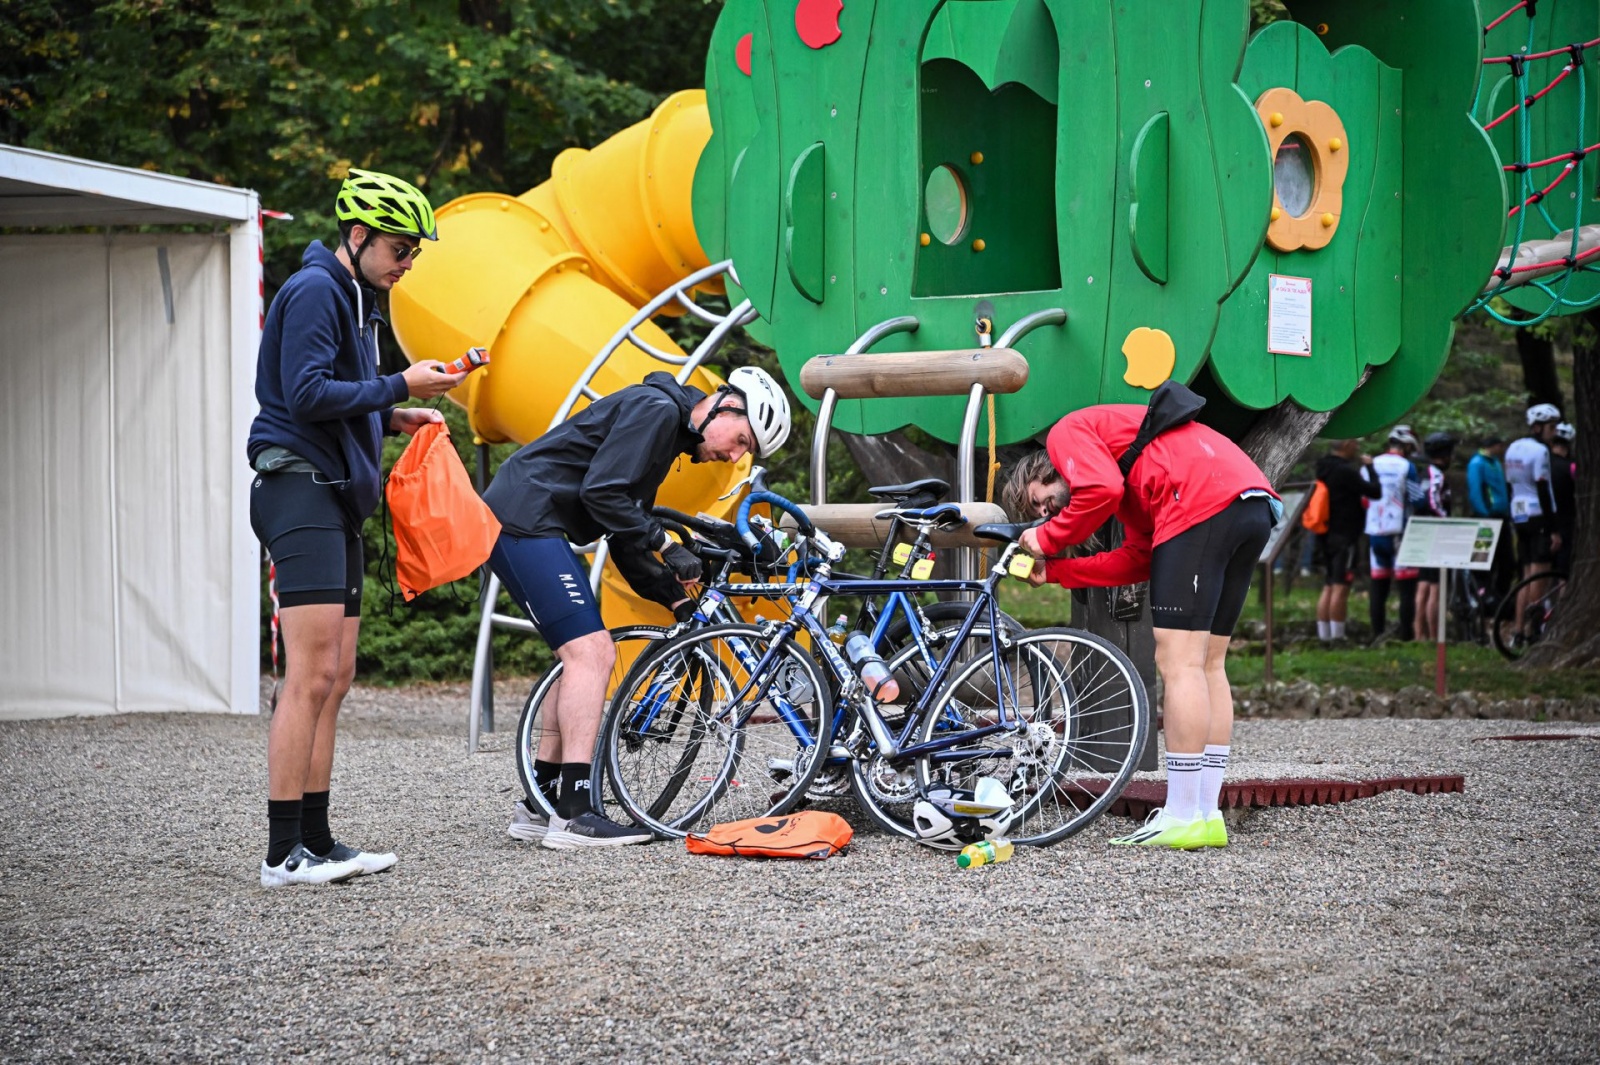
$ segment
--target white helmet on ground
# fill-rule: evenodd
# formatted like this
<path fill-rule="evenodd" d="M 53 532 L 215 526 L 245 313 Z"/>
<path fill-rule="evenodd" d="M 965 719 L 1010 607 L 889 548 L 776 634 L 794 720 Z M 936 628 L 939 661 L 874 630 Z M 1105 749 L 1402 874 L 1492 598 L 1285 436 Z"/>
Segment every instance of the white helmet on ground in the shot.
<path fill-rule="evenodd" d="M 787 439 L 791 430 L 791 415 L 788 401 L 778 384 L 767 371 L 754 367 L 740 367 L 729 374 L 727 385 L 744 397 L 747 416 L 755 438 L 757 457 L 766 459 L 779 449 Z"/>
<path fill-rule="evenodd" d="M 1527 424 L 1531 427 L 1545 422 L 1559 422 L 1561 418 L 1560 410 L 1554 405 L 1549 403 L 1540 403 L 1528 407 L 1526 413 Z"/>
<path fill-rule="evenodd" d="M 1557 424 L 1555 431 L 1555 436 L 1559 439 L 1571 442 L 1575 440 L 1576 430 L 1574 425 L 1566 422 L 1562 422 Z"/>
<path fill-rule="evenodd" d="M 958 849 L 970 843 L 1003 837 L 1014 819 L 1012 806 L 994 809 L 992 804 L 977 802 L 975 791 L 936 785 L 928 790 L 926 798 L 919 799 L 913 806 L 913 824 L 918 841 L 938 849 Z M 977 813 L 961 813 L 960 810 L 982 810 Z"/>

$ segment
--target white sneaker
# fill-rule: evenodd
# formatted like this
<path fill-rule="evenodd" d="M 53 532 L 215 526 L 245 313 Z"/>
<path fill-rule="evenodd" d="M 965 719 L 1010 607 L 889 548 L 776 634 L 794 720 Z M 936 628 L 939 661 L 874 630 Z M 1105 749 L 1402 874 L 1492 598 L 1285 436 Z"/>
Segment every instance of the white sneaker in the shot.
<path fill-rule="evenodd" d="M 543 811 L 531 808 L 527 798 L 514 803 L 513 817 L 507 831 L 508 835 L 519 840 L 537 842 L 545 838 L 549 830 L 550 819 Z"/>
<path fill-rule="evenodd" d="M 384 872 L 396 865 L 398 859 L 394 853 L 387 852 L 381 853 L 363 851 L 335 841 L 333 848 L 321 859 L 327 861 L 352 861 L 360 866 L 362 874 L 375 874 Z"/>
<path fill-rule="evenodd" d="M 541 846 L 550 849 L 571 849 L 628 845 L 649 843 L 653 838 L 651 831 L 633 826 L 623 826 L 591 811 L 586 811 L 569 820 L 558 817 L 551 818 L 548 832 L 541 841 Z"/>
<path fill-rule="evenodd" d="M 318 857 L 310 852 L 301 844 L 296 844 L 282 864 L 273 867 L 262 861 L 260 875 L 261 886 L 269 888 L 300 884 L 320 885 L 345 881 L 362 874 L 364 870 L 357 862 L 351 860 L 335 861 Z"/>

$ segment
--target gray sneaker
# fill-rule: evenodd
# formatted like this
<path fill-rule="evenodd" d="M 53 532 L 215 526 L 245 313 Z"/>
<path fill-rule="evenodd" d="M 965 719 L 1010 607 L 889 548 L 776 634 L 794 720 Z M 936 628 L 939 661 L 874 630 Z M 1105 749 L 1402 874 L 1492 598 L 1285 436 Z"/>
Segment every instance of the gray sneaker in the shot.
<path fill-rule="evenodd" d="M 552 849 L 573 849 L 649 843 L 654 838 L 650 831 L 634 826 L 622 826 L 594 812 L 586 811 L 569 820 L 557 816 L 551 818 L 548 831 L 541 841 L 541 847 Z"/>
<path fill-rule="evenodd" d="M 515 839 L 534 842 L 542 841 L 549 831 L 550 819 L 543 811 L 531 807 L 527 799 L 522 799 L 514 804 L 513 817 L 507 831 L 508 835 Z"/>
<path fill-rule="evenodd" d="M 363 851 L 335 841 L 334 847 L 326 854 L 322 856 L 322 860 L 336 862 L 353 861 L 360 867 L 362 874 L 375 874 L 385 872 L 397 864 L 397 855 L 390 852 L 379 853 Z"/>
<path fill-rule="evenodd" d="M 283 862 L 277 866 L 270 866 L 263 860 L 260 872 L 260 881 L 264 889 L 299 884 L 319 885 L 345 881 L 362 874 L 364 870 L 357 862 L 349 860 L 339 861 L 315 856 L 301 844 L 296 844 Z"/>

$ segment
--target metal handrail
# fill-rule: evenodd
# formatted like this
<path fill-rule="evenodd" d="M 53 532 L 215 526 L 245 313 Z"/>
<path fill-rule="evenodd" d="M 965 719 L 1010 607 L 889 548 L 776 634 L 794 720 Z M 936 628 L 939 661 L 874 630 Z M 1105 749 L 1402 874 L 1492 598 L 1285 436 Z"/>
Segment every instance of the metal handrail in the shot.
<path fill-rule="evenodd" d="M 551 429 L 568 419 L 580 396 L 593 401 L 602 397 L 591 383 L 608 359 L 624 343 L 629 343 L 662 362 L 678 367 L 675 378 L 681 384 L 720 347 L 733 330 L 749 323 L 759 316 L 747 299 L 723 315 L 697 305 L 687 296 L 696 286 L 725 273 L 737 283 L 731 260 L 724 260 L 693 273 L 662 292 L 637 311 L 609 340 L 587 365 L 550 422 Z M 492 668 L 492 631 L 497 627 L 536 633 L 537 629 L 526 619 L 493 610 L 502 586 L 490 570 L 480 604 L 480 619 L 474 653 L 469 718 L 469 753 L 477 753 L 481 731 L 493 731 Z M 714 324 L 710 331 L 688 356 L 679 356 L 664 352 L 636 336 L 635 331 L 675 300 L 700 319 Z M 576 553 L 591 556 L 589 578 L 592 593 L 597 596 L 608 552 L 608 543 L 604 538 L 574 549 Z"/>

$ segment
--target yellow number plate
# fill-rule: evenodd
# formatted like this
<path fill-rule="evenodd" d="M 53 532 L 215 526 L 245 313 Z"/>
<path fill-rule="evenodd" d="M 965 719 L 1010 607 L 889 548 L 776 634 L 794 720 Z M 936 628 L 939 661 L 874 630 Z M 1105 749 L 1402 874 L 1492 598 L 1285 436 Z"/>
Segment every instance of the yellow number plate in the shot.
<path fill-rule="evenodd" d="M 1013 556 L 1008 565 L 1008 571 L 1011 576 L 1020 579 L 1027 579 L 1032 572 L 1035 560 L 1032 556 L 1019 552 Z"/>
<path fill-rule="evenodd" d="M 902 565 L 911 557 L 912 545 L 908 543 L 900 543 L 895 548 L 892 557 L 895 564 Z"/>
<path fill-rule="evenodd" d="M 911 572 L 912 578 L 920 580 L 927 579 L 932 572 L 934 567 L 934 560 L 931 558 L 924 558 L 917 561 L 912 567 Z"/>

